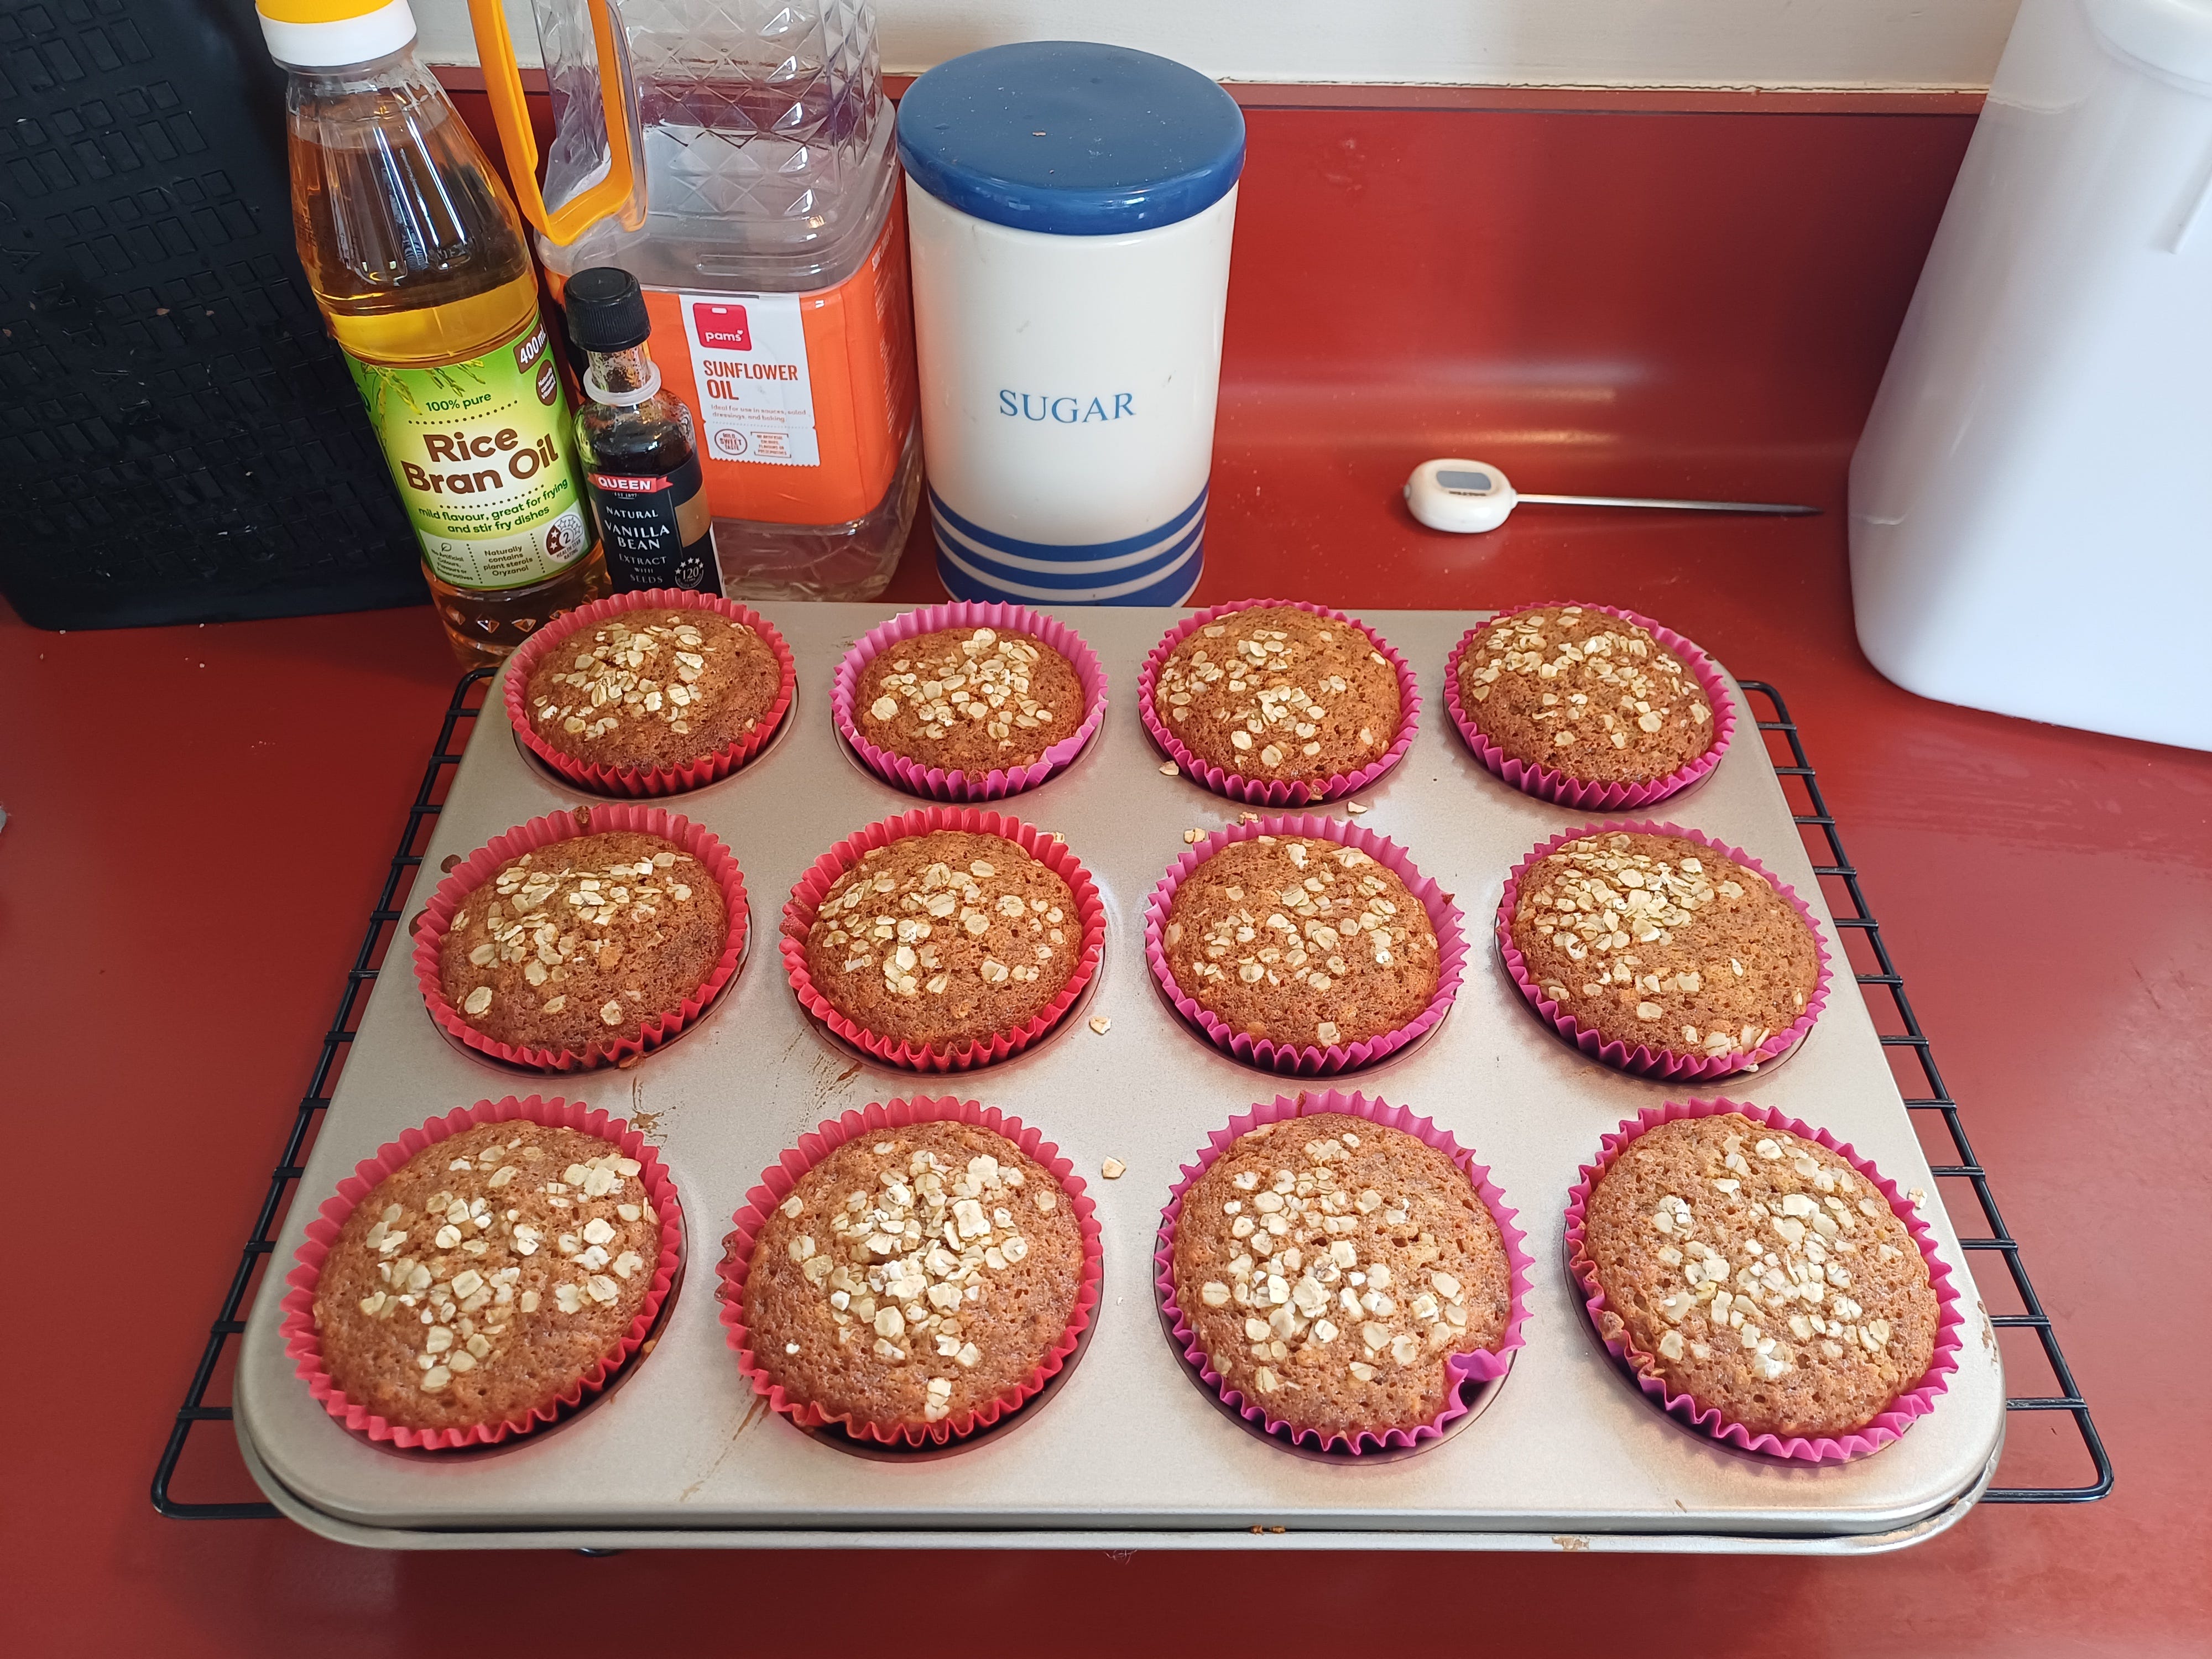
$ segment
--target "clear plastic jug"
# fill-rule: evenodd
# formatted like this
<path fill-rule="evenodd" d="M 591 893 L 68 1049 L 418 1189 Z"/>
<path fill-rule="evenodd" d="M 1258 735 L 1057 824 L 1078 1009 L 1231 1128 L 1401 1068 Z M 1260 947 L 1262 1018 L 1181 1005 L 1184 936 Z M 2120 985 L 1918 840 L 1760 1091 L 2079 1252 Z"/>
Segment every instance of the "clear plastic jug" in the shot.
<path fill-rule="evenodd" d="M 499 0 L 471 0 L 471 13 L 510 172 L 552 285 L 594 264 L 626 268 L 644 285 L 665 382 L 696 411 L 725 592 L 748 597 L 863 599 L 881 592 L 905 543 L 921 473 L 904 224 L 890 105 L 881 90 L 872 7 L 852 0 L 534 0 L 555 121 L 542 193 L 536 185 L 538 153 Z"/>

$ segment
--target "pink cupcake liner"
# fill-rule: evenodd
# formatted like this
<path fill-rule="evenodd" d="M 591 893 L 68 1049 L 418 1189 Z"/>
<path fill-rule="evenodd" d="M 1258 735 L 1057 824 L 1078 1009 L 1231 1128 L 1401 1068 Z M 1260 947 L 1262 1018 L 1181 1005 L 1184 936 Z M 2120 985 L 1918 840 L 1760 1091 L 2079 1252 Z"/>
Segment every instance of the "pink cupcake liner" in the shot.
<path fill-rule="evenodd" d="M 916 1071 L 946 1072 L 990 1065 L 1019 1052 L 1058 1024 L 1077 1001 L 1096 973 L 1104 942 L 1106 920 L 1103 902 L 1089 872 L 1062 842 L 1014 817 L 973 808 L 924 807 L 869 826 L 842 841 L 817 860 L 795 885 L 782 915 L 781 949 L 792 988 L 804 1008 L 837 1036 L 887 1064 Z M 1066 882 L 1074 897 L 1082 933 L 1076 969 L 1049 1006 L 1019 1028 L 942 1048 L 871 1032 L 836 1008 L 813 982 L 806 959 L 806 940 L 822 900 L 837 878 L 867 853 L 892 842 L 942 830 L 994 835 L 1018 844 Z"/>
<path fill-rule="evenodd" d="M 494 1444 L 554 1422 L 587 1395 L 598 1393 L 648 1337 L 670 1291 L 683 1255 L 683 1219 L 679 1198 L 655 1149 L 626 1122 L 581 1103 L 533 1097 L 479 1102 L 409 1130 L 356 1166 L 308 1224 L 281 1302 L 280 1336 L 311 1393 L 349 1431 L 405 1448 L 434 1450 Z M 645 1304 L 617 1342 L 554 1401 L 493 1425 L 430 1430 L 394 1425 L 346 1395 L 328 1373 L 313 1310 L 320 1269 L 349 1216 L 380 1182 L 424 1150 L 476 1126 L 515 1121 L 572 1128 L 606 1141 L 642 1165 L 639 1176 L 660 1219 L 660 1249 Z"/>
<path fill-rule="evenodd" d="M 498 836 L 451 870 L 417 921 L 412 965 L 431 1020 L 454 1042 L 501 1062 L 549 1073 L 573 1072 L 623 1063 L 659 1048 L 685 1029 L 724 989 L 741 967 L 749 931 L 749 911 L 742 871 L 725 844 L 702 826 L 660 808 L 617 803 L 545 815 Z M 651 1015 L 606 1042 L 594 1041 L 584 1052 L 514 1047 L 493 1038 L 468 1023 L 444 994 L 441 964 L 443 941 L 453 918 L 468 897 L 509 860 L 580 835 L 635 830 L 661 837 L 696 857 L 725 892 L 730 929 L 721 954 L 705 981 L 674 1011 Z"/>
<path fill-rule="evenodd" d="M 1273 817 L 1225 827 L 1193 845 L 1172 864 L 1146 903 L 1145 952 L 1154 979 L 1185 1021 L 1219 1048 L 1253 1066 L 1285 1074 L 1324 1076 L 1370 1064 L 1425 1036 L 1448 1012 L 1461 981 L 1468 948 L 1459 909 L 1433 880 L 1421 875 L 1405 850 L 1379 833 L 1317 815 Z M 1364 852 L 1396 874 L 1427 913 L 1439 945 L 1438 986 L 1428 1006 L 1413 1021 L 1394 1030 L 1348 1044 L 1292 1046 L 1240 1033 L 1186 993 L 1176 982 L 1168 963 L 1163 938 L 1176 892 L 1183 879 L 1213 854 L 1231 844 L 1264 836 L 1301 836 L 1328 840 Z"/>
<path fill-rule="evenodd" d="M 579 607 L 530 636 L 510 657 L 503 683 L 505 704 L 512 728 L 530 752 L 553 772 L 580 788 L 616 797 L 654 797 L 690 791 L 731 775 L 756 756 L 778 732 L 796 692 L 795 661 L 788 647 L 775 626 L 751 608 L 721 596 L 678 588 L 627 592 Z M 577 632 L 626 611 L 667 609 L 713 612 L 753 629 L 776 655 L 781 678 L 775 699 L 751 731 L 723 749 L 676 767 L 616 768 L 580 761 L 546 743 L 535 730 L 526 705 L 528 681 L 541 659 Z"/>
<path fill-rule="evenodd" d="M 1606 823 L 1564 831 L 1536 847 L 1507 876 L 1497 915 L 1496 938 L 1509 975 L 1531 1006 L 1565 1039 L 1596 1060 L 1626 1072 L 1670 1080 L 1716 1079 L 1748 1071 L 1792 1049 L 1810 1030 L 1827 1001 L 1832 981 L 1832 958 L 1813 913 L 1795 891 L 1747 852 L 1696 830 L 1668 823 L 1638 821 Z M 1680 837 L 1707 848 L 1759 875 L 1801 915 L 1814 941 L 1818 960 L 1816 986 L 1799 1017 L 1788 1029 L 1772 1034 L 1754 1051 L 1714 1056 L 1624 1043 L 1583 1027 L 1536 984 L 1510 934 L 1520 881 L 1545 856 L 1568 842 L 1607 834 L 1626 832 Z"/>
<path fill-rule="evenodd" d="M 1632 1373 L 1642 1392 L 1674 1419 L 1740 1449 L 1796 1462 L 1833 1465 L 1866 1455 L 1898 1439 L 1913 1421 L 1932 1411 L 1955 1367 L 1963 1322 L 1960 1291 L 1928 1226 L 1910 1201 L 1869 1162 L 1827 1133 L 1774 1109 L 1714 1098 L 1650 1106 L 1602 1138 L 1597 1162 L 1582 1166 L 1565 1212 L 1565 1244 L 1569 1267 L 1583 1295 L 1585 1310 L 1606 1348 Z M 1940 1308 L 1931 1362 L 1920 1381 L 1866 1426 L 1838 1438 L 1783 1437 L 1753 1431 L 1685 1394 L 1671 1394 L 1656 1358 L 1636 1348 L 1627 1340 L 1624 1323 L 1610 1310 L 1585 1248 L 1585 1210 L 1590 1194 L 1624 1148 L 1649 1130 L 1672 1121 L 1736 1112 L 1755 1123 L 1787 1132 L 1838 1153 L 1881 1192 L 1908 1229 L 1925 1262 Z"/>
<path fill-rule="evenodd" d="M 840 662 L 832 684 L 832 713 L 836 729 L 854 752 L 880 776 L 912 793 L 942 801 L 972 801 L 1000 799 L 1035 787 L 1073 762 L 1094 736 L 1105 713 L 1108 678 L 1096 654 L 1076 631 L 1042 613 L 1014 604 L 958 602 L 927 607 L 890 620 L 862 636 Z M 930 767 L 877 745 L 860 732 L 854 715 L 860 678 L 872 659 L 892 644 L 942 629 L 984 627 L 1031 635 L 1066 659 L 1078 677 L 1085 701 L 1085 717 L 1073 733 L 1048 748 L 1036 763 L 975 776 L 962 770 Z"/>
<path fill-rule="evenodd" d="M 1563 599 L 1515 607 L 1468 631 L 1449 653 L 1443 699 L 1450 717 L 1476 758 L 1492 773 L 1529 795 L 1579 810 L 1613 811 L 1645 806 L 1685 790 L 1710 774 L 1729 750 L 1736 722 L 1734 697 L 1718 666 L 1692 641 L 1648 617 L 1618 607 Z M 1466 652 L 1477 634 L 1497 622 L 1533 610 L 1571 605 L 1606 614 L 1641 627 L 1685 663 L 1704 690 L 1714 713 L 1713 742 L 1701 756 L 1661 780 L 1601 782 L 1572 779 L 1545 764 L 1510 757 L 1481 732 L 1462 702 L 1460 667 Z"/>
<path fill-rule="evenodd" d="M 1162 1215 L 1155 1253 L 1155 1288 L 1183 1358 L 1228 1406 L 1276 1438 L 1357 1455 L 1366 1450 L 1411 1447 L 1441 1436 L 1449 1425 L 1469 1411 L 1468 1388 L 1503 1378 L 1510 1368 L 1511 1353 L 1523 1346 L 1534 1265 L 1516 1216 L 1484 1165 L 1432 1121 L 1368 1096 L 1331 1090 L 1319 1096 L 1275 1097 L 1212 1132 L 1195 1164 L 1185 1164 Z M 1239 1137 L 1264 1124 L 1330 1112 L 1351 1115 L 1412 1134 L 1447 1157 L 1467 1176 L 1498 1224 L 1511 1271 L 1510 1312 L 1498 1349 L 1448 1355 L 1447 1405 L 1436 1418 L 1415 1427 L 1324 1437 L 1316 1429 L 1297 1430 L 1242 1394 L 1213 1370 L 1176 1296 L 1174 1258 L 1176 1228 L 1185 1194 Z"/>
<path fill-rule="evenodd" d="M 1387 641 L 1363 623 L 1342 612 L 1305 601 L 1253 599 L 1217 605 L 1194 613 L 1177 623 L 1150 653 L 1140 671 L 1138 684 L 1139 714 L 1154 742 L 1182 770 L 1216 793 L 1252 805 L 1273 806 L 1307 805 L 1340 798 L 1368 785 L 1398 763 L 1417 734 L 1421 701 L 1413 669 Z M 1394 667 L 1401 699 L 1401 720 L 1395 741 L 1381 757 L 1351 775 L 1339 774 L 1316 785 L 1301 781 L 1246 778 L 1199 760 L 1159 717 L 1154 704 L 1154 689 L 1160 670 L 1179 644 L 1198 629 L 1228 614 L 1262 605 L 1277 605 L 1300 610 L 1356 628 Z"/>
<path fill-rule="evenodd" d="M 1103 1268 L 1102 1236 L 1093 1202 L 1071 1163 L 1033 1127 L 973 1100 L 919 1097 L 875 1103 L 822 1123 L 766 1170 L 735 1216 L 719 1270 L 720 1319 L 743 1373 L 771 1408 L 806 1430 L 835 1425 L 856 1440 L 917 1448 L 927 1443 L 941 1445 L 998 1423 L 1036 1395 L 1067 1364 L 1099 1303 Z M 1082 1237 L 1085 1267 L 1066 1330 L 1036 1366 L 1012 1387 L 981 1407 L 922 1426 L 881 1425 L 855 1420 L 848 1413 L 825 1412 L 817 1402 L 793 1400 L 760 1366 L 744 1320 L 744 1293 L 757 1237 L 769 1216 L 811 1169 L 836 1149 L 860 1134 L 937 1121 L 975 1124 L 1011 1141 L 1054 1175 L 1068 1200 Z"/>

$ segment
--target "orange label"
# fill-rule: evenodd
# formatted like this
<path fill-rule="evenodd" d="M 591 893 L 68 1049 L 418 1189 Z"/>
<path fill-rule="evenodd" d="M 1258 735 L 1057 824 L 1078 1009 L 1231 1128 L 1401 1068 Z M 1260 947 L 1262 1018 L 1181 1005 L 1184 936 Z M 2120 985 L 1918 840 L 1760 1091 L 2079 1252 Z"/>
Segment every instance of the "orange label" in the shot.
<path fill-rule="evenodd" d="M 868 257 L 851 277 L 833 288 L 799 294 L 750 295 L 645 289 L 653 353 L 665 388 L 685 401 L 699 418 L 699 448 L 708 502 L 715 517 L 789 524 L 840 524 L 866 516 L 890 490 L 916 402 L 903 199 L 901 195 Z"/>

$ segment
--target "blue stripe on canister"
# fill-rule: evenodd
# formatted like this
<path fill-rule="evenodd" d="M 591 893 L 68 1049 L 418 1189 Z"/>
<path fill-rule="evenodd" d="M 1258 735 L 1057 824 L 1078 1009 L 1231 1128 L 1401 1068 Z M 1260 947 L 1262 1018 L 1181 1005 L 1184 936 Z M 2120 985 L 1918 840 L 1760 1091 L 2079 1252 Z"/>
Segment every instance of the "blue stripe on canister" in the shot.
<path fill-rule="evenodd" d="M 1163 556 L 1131 573 L 1114 573 L 1114 579 L 1073 578 L 1055 582 L 1028 572 L 1015 572 L 983 557 L 939 528 L 937 538 L 940 575 L 960 598 L 980 600 L 1008 599 L 1067 603 L 1153 604 L 1168 602 L 1150 596 L 1170 589 L 1184 592 L 1194 587 L 1202 568 L 1201 522 L 1173 544 Z"/>
<path fill-rule="evenodd" d="M 1108 543 L 1078 544 L 1031 543 L 983 529 L 945 505 L 933 489 L 931 498 L 940 577 L 954 597 L 965 600 L 1157 605 L 1181 603 L 1195 587 L 1201 572 L 1206 491 L 1202 489 L 1189 506 L 1155 529 Z"/>
<path fill-rule="evenodd" d="M 1210 489 L 1210 482 L 1186 507 L 1155 528 L 1115 540 L 1088 544 L 1050 544 L 1023 540 L 983 528 L 952 509 L 932 486 L 929 493 L 933 512 L 940 525 L 947 525 L 964 539 L 986 550 L 1043 560 L 1053 565 L 1067 565 L 1085 562 L 1097 562 L 1092 568 L 1105 569 L 1126 556 L 1140 552 L 1180 530 L 1204 509 Z"/>
<path fill-rule="evenodd" d="M 1062 595 L 1073 602 L 1115 602 L 1121 595 L 1145 589 L 1166 571 L 1182 568 L 1197 550 L 1204 530 L 1202 520 L 1153 555 L 1105 572 L 1064 572 L 1024 568 L 1034 562 L 1008 562 L 1005 556 L 985 554 L 939 525 L 935 527 L 939 552 L 969 572 L 972 579 L 996 586 L 1007 593 L 1033 598 L 1043 594 Z"/>
<path fill-rule="evenodd" d="M 939 542 L 988 575 L 1018 586 L 1042 586 L 1062 588 L 1103 588 L 1124 584 L 1148 571 L 1156 571 L 1179 559 L 1202 532 L 1203 514 L 1180 520 L 1180 526 L 1135 550 L 1104 559 L 1080 558 L 1065 560 L 1034 557 L 981 544 L 957 529 L 944 517 L 935 519 L 935 530 Z"/>
<path fill-rule="evenodd" d="M 1175 605 L 1186 603 L 1202 574 L 1202 561 L 1196 549 L 1163 574 L 1151 575 L 1101 589 L 1077 591 L 1037 588 L 986 578 L 939 542 L 938 564 L 941 581 L 953 598 L 976 602 L 1018 601 L 1047 604 L 1092 603 L 1136 605 Z"/>

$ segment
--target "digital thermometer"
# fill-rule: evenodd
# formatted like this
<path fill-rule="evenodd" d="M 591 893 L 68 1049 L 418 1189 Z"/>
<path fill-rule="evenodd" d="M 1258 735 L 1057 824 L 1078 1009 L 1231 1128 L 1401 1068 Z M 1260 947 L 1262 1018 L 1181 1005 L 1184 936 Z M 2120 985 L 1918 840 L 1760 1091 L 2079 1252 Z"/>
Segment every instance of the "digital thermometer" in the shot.
<path fill-rule="evenodd" d="M 1442 459 L 1424 462 L 1413 471 L 1403 490 L 1413 515 L 1424 525 L 1440 531 L 1463 533 L 1486 532 L 1499 526 L 1517 505 L 1526 503 L 1681 510 L 1798 516 L 1818 514 L 1819 508 L 1795 504 L 1518 493 L 1499 469 L 1487 463 L 1465 459 Z"/>

